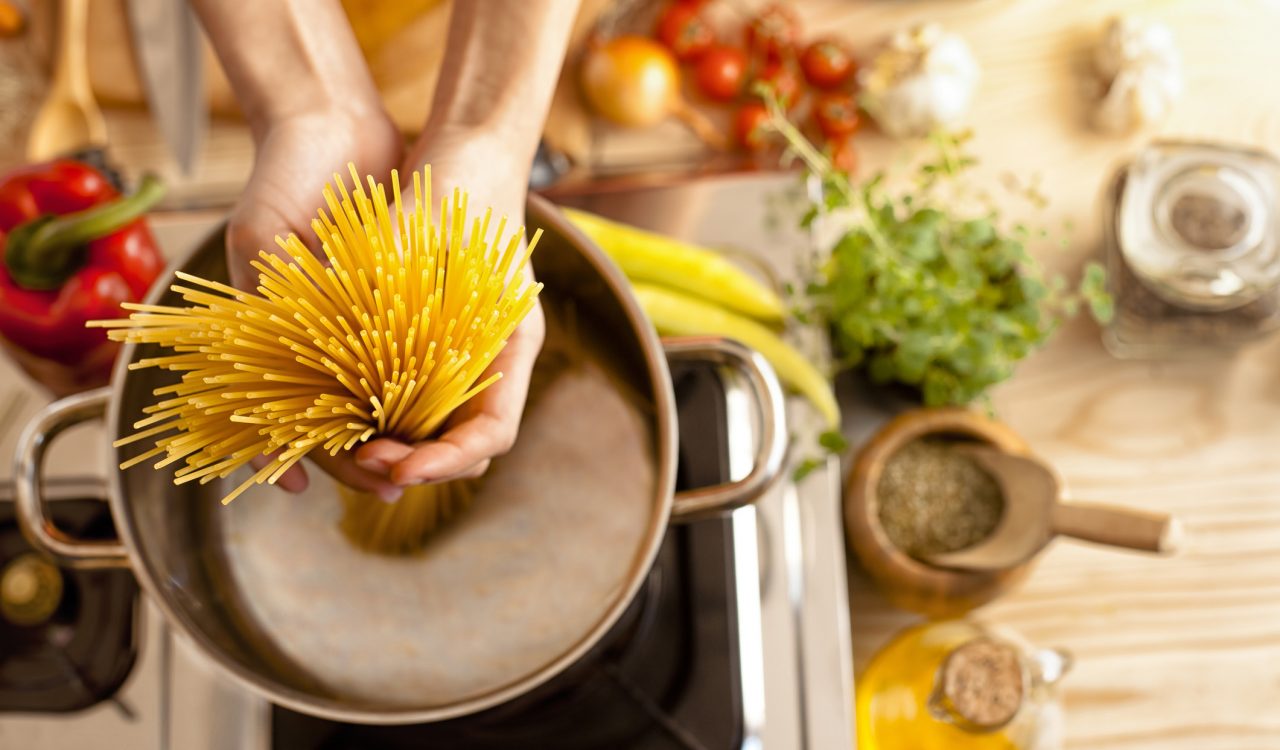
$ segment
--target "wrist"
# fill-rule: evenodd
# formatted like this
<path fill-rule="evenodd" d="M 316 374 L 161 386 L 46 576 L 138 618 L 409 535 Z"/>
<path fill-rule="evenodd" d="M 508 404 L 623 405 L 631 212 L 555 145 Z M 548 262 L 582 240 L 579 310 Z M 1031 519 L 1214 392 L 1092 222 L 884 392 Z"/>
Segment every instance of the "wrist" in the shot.
<path fill-rule="evenodd" d="M 417 140 L 421 143 L 433 143 L 435 152 L 444 147 L 454 147 L 474 153 L 479 152 L 494 169 L 507 170 L 527 170 L 532 163 L 541 134 L 540 129 L 529 128 L 527 123 L 511 123 L 500 117 L 481 119 L 458 118 L 450 113 L 433 110 Z"/>
<path fill-rule="evenodd" d="M 257 139 L 282 121 L 330 112 L 381 113 L 382 107 L 375 85 L 339 0 L 275 0 L 258 3 L 230 3 L 225 0 L 191 0 L 217 53 L 245 117 Z"/>
<path fill-rule="evenodd" d="M 447 165 L 474 169 L 481 165 L 489 174 L 509 176 L 511 180 L 518 180 L 530 170 L 537 146 L 537 135 L 531 138 L 526 135 L 505 130 L 490 123 L 478 124 L 464 124 L 442 120 L 430 120 L 415 141 L 410 153 L 414 156 L 430 156 Z"/>
<path fill-rule="evenodd" d="M 245 116 L 256 144 L 260 145 L 269 133 L 292 123 L 306 120 L 329 124 L 336 129 L 360 130 L 366 128 L 380 133 L 388 127 L 395 129 L 390 117 L 377 96 L 371 99 L 349 97 L 342 99 L 320 95 L 271 100 L 258 107 L 246 107 Z"/>

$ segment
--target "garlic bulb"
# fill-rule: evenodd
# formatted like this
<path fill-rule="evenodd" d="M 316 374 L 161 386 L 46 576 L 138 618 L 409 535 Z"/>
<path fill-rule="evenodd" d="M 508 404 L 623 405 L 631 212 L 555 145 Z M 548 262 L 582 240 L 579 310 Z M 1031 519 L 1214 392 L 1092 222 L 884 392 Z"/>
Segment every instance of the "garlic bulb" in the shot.
<path fill-rule="evenodd" d="M 1126 18 L 1114 18 L 1108 24 L 1094 54 L 1094 66 L 1104 90 L 1094 112 L 1094 125 L 1107 132 L 1124 133 L 1156 122 L 1167 116 L 1182 90 L 1183 84 L 1180 59 L 1170 30 L 1161 24 L 1149 24 Z"/>
<path fill-rule="evenodd" d="M 957 35 L 946 32 L 937 24 L 928 24 L 896 32 L 868 66 L 860 71 L 859 82 L 863 90 L 861 103 L 887 134 L 899 138 L 924 136 L 936 128 L 954 125 L 966 114 L 979 77 L 979 68 L 967 44 Z"/>

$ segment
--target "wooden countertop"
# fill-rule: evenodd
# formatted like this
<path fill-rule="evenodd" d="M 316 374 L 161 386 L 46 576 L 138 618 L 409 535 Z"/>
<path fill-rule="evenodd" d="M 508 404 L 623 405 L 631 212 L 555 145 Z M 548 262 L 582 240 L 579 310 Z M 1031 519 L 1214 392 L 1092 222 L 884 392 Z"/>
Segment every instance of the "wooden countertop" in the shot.
<path fill-rule="evenodd" d="M 1101 348 L 1096 325 L 1073 323 L 995 393 L 996 412 L 1058 468 L 1077 497 L 1176 513 L 1186 527 L 1184 551 L 1173 559 L 1156 559 L 1064 542 L 1053 544 L 1022 589 L 977 612 L 976 617 L 1014 627 L 1038 645 L 1065 647 L 1077 657 L 1065 684 L 1067 747 L 1082 750 L 1275 750 L 1280 744 L 1280 556 L 1280 339 L 1214 362 L 1117 362 Z M 1068 0 L 921 0 L 916 2 L 809 0 L 795 4 L 810 29 L 841 35 L 861 54 L 885 32 L 918 20 L 936 20 L 966 36 L 984 71 L 971 119 L 980 178 L 997 185 L 1006 172 L 1037 181 L 1050 207 L 1024 217 L 1047 228 L 1072 223 L 1067 249 L 1047 248 L 1038 253 L 1047 266 L 1071 270 L 1099 251 L 1101 189 L 1114 166 L 1157 136 L 1227 141 L 1280 153 L 1280 88 L 1269 82 L 1279 60 L 1280 0 L 1250 0 L 1214 3 L 1181 0 L 1119 2 Z M 1183 57 L 1186 90 L 1169 121 L 1152 131 L 1127 139 L 1091 133 L 1083 90 L 1088 49 L 1108 17 L 1122 10 L 1170 25 Z M 894 633 L 919 619 L 891 608 L 855 567 L 849 581 L 855 666 L 861 667 Z M 699 148 L 674 124 L 655 133 L 611 133 L 596 153 L 621 158 L 663 152 L 675 160 Z M 862 162 L 875 169 L 897 160 L 901 148 L 870 133 L 859 140 Z"/>
<path fill-rule="evenodd" d="M 982 618 L 1012 626 L 1038 644 L 1066 647 L 1077 656 L 1076 666 L 1065 682 L 1069 747 L 1084 750 L 1275 750 L 1280 744 L 1280 554 L 1280 341 L 1270 342 L 1227 360 L 1175 363 L 1118 362 L 1102 351 L 1095 326 L 1073 323 L 995 394 L 997 412 L 1057 466 L 1079 498 L 1167 510 L 1180 516 L 1188 532 L 1184 552 L 1175 559 L 1153 559 L 1059 542 L 1044 555 L 1025 587 L 979 612 Z M 1154 135 L 1218 139 L 1280 151 L 1280 89 L 1273 80 L 1280 57 L 1280 0 L 1141 0 L 1106 2 L 1099 0 L 809 0 L 796 4 L 808 28 L 846 36 L 860 52 L 891 29 L 919 20 L 937 20 L 968 38 L 984 70 L 972 118 L 980 174 L 994 183 L 1006 171 L 1037 177 L 1050 202 L 1047 216 L 1032 217 L 1050 227 L 1069 219 L 1074 225 L 1068 248 L 1041 256 L 1052 267 L 1071 268 L 1096 252 L 1099 240 L 1098 201 L 1110 168 Z M 1171 119 L 1153 133 L 1122 140 L 1088 132 L 1080 89 L 1085 51 L 1107 17 L 1121 9 L 1165 22 L 1173 29 L 1184 58 L 1186 90 Z M 891 609 L 857 573 L 850 582 L 854 646 L 859 665 L 913 617 Z M 201 174 L 231 191 L 247 171 L 247 140 L 237 127 L 220 123 L 213 132 Z M 686 154 L 692 146 L 674 127 L 647 134 L 604 133 L 602 153 Z M 140 114 L 121 114 L 111 121 L 118 152 L 127 162 L 145 163 L 158 153 Z M 889 164 L 897 150 L 878 135 L 861 138 L 864 163 Z"/>
<path fill-rule="evenodd" d="M 1065 682 L 1069 747 L 1087 750 L 1274 750 L 1280 743 L 1280 550 L 1280 341 L 1272 341 L 1228 360 L 1175 363 L 1118 362 L 1102 350 L 1094 325 L 1073 324 L 996 393 L 996 411 L 1060 470 L 1077 497 L 1171 511 L 1183 520 L 1187 534 L 1184 552 L 1174 559 L 1155 559 L 1058 542 L 1046 553 L 1025 587 L 980 611 L 980 617 L 1012 626 L 1037 644 L 1067 647 L 1078 661 Z M 936 19 L 967 37 L 985 71 L 971 120 L 983 174 L 1038 175 L 1050 203 L 1046 225 L 1075 224 L 1067 252 L 1042 255 L 1050 265 L 1068 267 L 1095 253 L 1099 242 L 1098 198 L 1109 169 L 1152 135 L 1216 139 L 1280 150 L 1280 89 L 1267 82 L 1279 60 L 1280 2 L 1259 0 L 1228 2 L 1086 2 L 1063 0 L 892 2 L 829 1 L 804 3 L 805 20 L 862 41 L 915 18 Z M 1186 90 L 1171 119 L 1153 134 L 1126 140 L 1102 137 L 1084 130 L 1078 85 L 1082 52 L 1108 15 L 1122 9 L 1168 23 L 1184 56 Z M 863 577 L 850 581 L 855 663 L 862 665 L 892 634 L 915 619 L 890 608 Z M 864 153 L 873 164 L 887 161 L 888 145 L 870 137 Z"/>

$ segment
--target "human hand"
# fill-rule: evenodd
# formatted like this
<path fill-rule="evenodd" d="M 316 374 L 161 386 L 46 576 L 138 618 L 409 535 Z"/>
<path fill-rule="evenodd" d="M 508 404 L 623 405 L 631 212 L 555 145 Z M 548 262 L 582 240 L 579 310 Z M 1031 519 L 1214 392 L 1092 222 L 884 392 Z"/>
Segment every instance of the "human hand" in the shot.
<path fill-rule="evenodd" d="M 256 277 L 249 263 L 259 250 L 275 251 L 274 236 L 293 232 L 305 239 L 324 185 L 351 160 L 359 172 L 386 181 L 391 168 L 402 163 L 400 137 L 387 117 L 342 8 L 337 1 L 297 0 L 245 4 L 192 0 L 255 135 L 258 153 L 253 175 L 230 221 L 228 235 L 230 275 L 233 285 L 252 290 Z M 471 206 L 491 206 L 509 216 L 509 228 L 522 223 L 528 173 L 578 8 L 571 0 L 497 0 L 483 3 L 455 3 L 449 18 L 449 35 L 425 132 L 407 161 L 406 174 L 430 161 L 436 190 L 458 186 L 470 191 Z M 457 411 L 439 439 L 414 446 L 383 439 L 335 457 L 313 450 L 311 459 L 347 486 L 395 500 L 402 485 L 482 472 L 490 458 L 511 445 L 525 400 L 530 371 L 543 337 L 542 311 L 535 308 L 490 367 L 505 377 Z M 297 464 L 277 480 L 283 489 L 298 491 L 306 487 L 306 472 Z"/>
<path fill-rule="evenodd" d="M 235 287 L 250 291 L 256 289 L 258 274 L 250 265 L 262 250 L 288 258 L 276 243 L 276 238 L 294 234 L 309 244 L 315 244 L 311 224 L 323 202 L 323 190 L 337 175 L 347 176 L 349 163 L 354 163 L 358 172 L 385 182 L 400 161 L 403 152 L 401 135 L 386 115 L 371 116 L 339 111 L 321 111 L 290 116 L 267 126 L 258 141 L 254 170 L 228 221 L 227 250 L 230 279 Z"/>
<path fill-rule="evenodd" d="M 395 501 L 407 485 L 475 477 L 483 474 L 492 458 L 505 453 L 514 445 L 528 390 L 532 368 L 544 338 L 545 324 L 541 307 L 535 306 L 482 377 L 501 371 L 502 378 L 459 408 L 448 420 L 439 438 L 412 445 L 392 438 L 378 438 L 357 449 L 333 455 L 314 450 L 308 458 L 346 486 L 376 494 L 386 501 Z M 432 194 L 441 198 L 457 186 L 469 192 L 469 207 L 474 213 L 492 207 L 496 218 L 507 216 L 508 234 L 523 224 L 529 166 L 516 157 L 504 157 L 502 144 L 476 133 L 425 132 L 401 167 L 402 180 L 428 163 L 432 167 Z M 262 185 L 251 185 L 243 200 L 271 201 L 264 205 L 245 206 L 249 221 L 245 221 L 235 244 L 229 228 L 229 261 L 239 264 L 243 278 L 255 278 L 247 262 L 255 257 L 261 239 L 244 239 L 267 236 L 275 249 L 273 236 L 292 231 L 302 236 L 314 212 L 304 197 L 293 194 L 282 196 L 266 170 Z M 263 151 L 258 168 L 279 169 L 266 158 L 281 158 L 295 168 L 315 169 L 295 149 L 315 137 L 302 131 L 263 144 L 279 147 L 280 153 Z M 298 493 L 309 485 L 305 470 L 299 463 L 280 476 L 278 486 Z M 332 171 L 319 170 L 309 178 L 321 187 L 331 179 Z M 357 163 L 357 170 L 379 176 L 390 169 L 368 172 Z M 314 140 L 306 153 L 313 157 L 317 154 Z M 254 461 L 256 466 L 266 465 L 266 457 Z M 297 179 L 305 179 L 309 173 L 295 173 Z"/>
<path fill-rule="evenodd" d="M 389 180 L 391 170 L 399 164 L 403 152 L 401 135 L 385 114 L 335 110 L 301 113 L 267 124 L 260 133 L 254 171 L 229 220 L 227 232 L 227 262 L 232 285 L 250 292 L 256 288 L 258 273 L 250 264 L 262 250 L 284 256 L 274 238 L 294 233 L 305 242 L 315 242 L 310 224 L 323 202 L 323 188 L 333 180 L 333 174 L 346 174 L 348 163 L 354 163 L 359 173 L 384 181 Z M 321 451 L 313 451 L 309 458 L 339 481 L 354 489 L 376 493 L 389 500 L 399 496 L 399 489 L 384 476 L 361 468 L 347 456 L 332 457 Z M 306 470 L 297 463 L 279 478 L 277 485 L 290 492 L 302 492 L 308 485 Z M 270 460 L 265 456 L 254 459 L 254 467 L 264 467 Z"/>
<path fill-rule="evenodd" d="M 412 445 L 390 438 L 376 439 L 354 451 L 355 466 L 389 479 L 399 487 L 481 476 L 487 469 L 491 459 L 509 451 L 515 442 L 529 386 L 531 372 L 545 335 L 545 322 L 541 306 L 536 304 L 482 377 L 500 371 L 502 378 L 454 411 L 438 438 Z M 432 169 L 432 194 L 438 198 L 457 187 L 469 192 L 468 206 L 473 219 L 486 208 L 493 208 L 495 221 L 506 215 L 508 234 L 523 225 L 530 164 L 499 141 L 473 132 L 428 131 L 414 145 L 402 171 L 407 174 L 429 163 Z M 526 283 L 533 283 L 532 273 L 527 271 Z"/>

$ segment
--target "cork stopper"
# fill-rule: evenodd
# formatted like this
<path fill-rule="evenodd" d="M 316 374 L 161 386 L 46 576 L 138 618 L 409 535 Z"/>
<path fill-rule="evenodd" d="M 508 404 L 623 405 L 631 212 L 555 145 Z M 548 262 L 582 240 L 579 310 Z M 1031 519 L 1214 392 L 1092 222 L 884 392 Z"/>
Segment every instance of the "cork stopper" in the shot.
<path fill-rule="evenodd" d="M 991 731 L 1003 727 L 1014 718 L 1022 704 L 1025 686 L 1023 665 L 1017 648 L 1008 643 L 988 638 L 977 638 L 958 647 L 951 652 L 940 668 L 935 697 L 950 719 L 979 731 Z"/>

